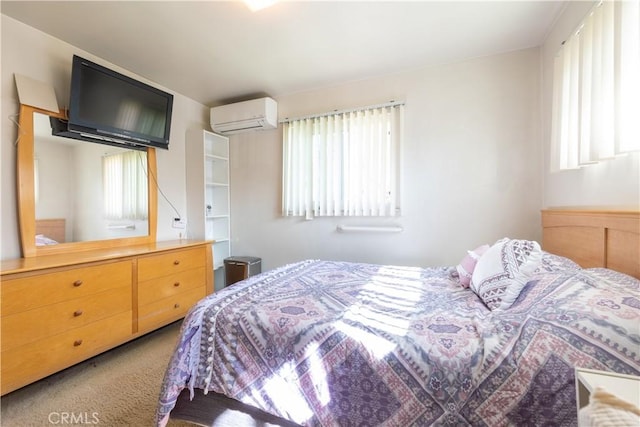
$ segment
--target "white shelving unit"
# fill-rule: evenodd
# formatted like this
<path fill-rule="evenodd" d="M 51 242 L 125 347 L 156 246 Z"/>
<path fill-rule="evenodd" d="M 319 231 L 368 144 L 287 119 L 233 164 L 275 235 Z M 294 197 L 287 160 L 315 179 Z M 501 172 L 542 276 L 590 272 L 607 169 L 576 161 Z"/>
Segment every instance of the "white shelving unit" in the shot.
<path fill-rule="evenodd" d="M 187 186 L 188 234 L 190 238 L 210 240 L 215 240 L 213 246 L 214 270 L 216 270 L 216 283 L 223 283 L 218 276 L 225 276 L 217 271 L 223 266 L 224 259 L 230 256 L 231 252 L 229 187 L 229 141 L 227 137 L 204 130 L 192 130 L 187 132 L 186 145 L 186 182 Z"/>

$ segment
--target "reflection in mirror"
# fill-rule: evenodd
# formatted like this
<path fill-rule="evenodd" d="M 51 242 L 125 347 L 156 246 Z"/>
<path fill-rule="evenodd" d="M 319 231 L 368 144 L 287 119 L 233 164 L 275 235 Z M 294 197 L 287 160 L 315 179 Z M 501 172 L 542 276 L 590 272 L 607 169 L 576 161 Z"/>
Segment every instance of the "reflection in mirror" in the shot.
<path fill-rule="evenodd" d="M 148 209 L 149 205 L 147 175 L 147 152 L 53 136 L 48 115 L 35 112 L 34 117 L 34 168 L 35 230 L 37 246 L 69 242 L 81 242 L 149 235 Z"/>

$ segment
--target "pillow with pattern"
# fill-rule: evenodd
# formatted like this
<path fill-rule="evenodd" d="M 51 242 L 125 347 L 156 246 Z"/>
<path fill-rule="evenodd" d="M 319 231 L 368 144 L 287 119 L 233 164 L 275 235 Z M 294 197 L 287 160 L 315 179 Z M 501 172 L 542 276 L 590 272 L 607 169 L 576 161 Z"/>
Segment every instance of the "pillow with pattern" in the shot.
<path fill-rule="evenodd" d="M 533 241 L 504 238 L 498 241 L 487 250 L 478 261 L 473 272 L 470 287 L 483 301 L 489 309 L 493 310 L 509 308 L 517 298 L 527 282 L 529 278 L 540 265 L 542 258 L 542 251 L 539 244 Z"/>
<path fill-rule="evenodd" d="M 490 247 L 490 246 L 486 244 L 478 247 L 473 250 L 467 251 L 467 254 L 456 267 L 457 274 L 458 280 L 461 286 L 465 288 L 468 288 L 470 284 L 473 272 L 477 263 L 480 258 Z"/>

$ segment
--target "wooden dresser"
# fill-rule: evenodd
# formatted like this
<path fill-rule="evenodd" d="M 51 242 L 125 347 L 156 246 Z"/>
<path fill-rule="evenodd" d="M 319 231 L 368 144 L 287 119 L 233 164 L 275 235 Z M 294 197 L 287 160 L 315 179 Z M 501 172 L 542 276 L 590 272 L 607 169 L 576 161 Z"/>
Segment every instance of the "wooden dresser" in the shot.
<path fill-rule="evenodd" d="M 70 254 L 1 261 L 1 395 L 7 393 L 179 319 L 200 299 L 214 290 L 211 242 L 181 240 L 120 248 L 93 250 Z"/>

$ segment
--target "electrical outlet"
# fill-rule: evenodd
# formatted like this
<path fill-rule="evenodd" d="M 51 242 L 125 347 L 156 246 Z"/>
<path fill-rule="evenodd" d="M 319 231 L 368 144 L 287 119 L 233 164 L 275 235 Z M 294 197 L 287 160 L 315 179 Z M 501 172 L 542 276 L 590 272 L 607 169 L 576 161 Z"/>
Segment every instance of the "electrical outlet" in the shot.
<path fill-rule="evenodd" d="M 178 229 L 185 229 L 186 227 L 186 221 L 180 218 L 174 218 L 172 222 L 172 227 Z"/>

